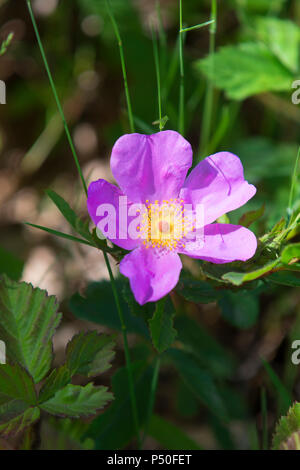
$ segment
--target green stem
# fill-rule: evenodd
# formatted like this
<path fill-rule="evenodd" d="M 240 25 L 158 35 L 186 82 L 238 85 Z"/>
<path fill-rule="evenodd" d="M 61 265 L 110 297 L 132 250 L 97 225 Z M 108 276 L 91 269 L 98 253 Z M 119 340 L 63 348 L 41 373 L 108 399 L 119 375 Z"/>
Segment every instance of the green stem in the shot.
<path fill-rule="evenodd" d="M 206 94 L 202 124 L 200 152 L 198 159 L 202 157 L 206 156 L 206 151 L 210 136 L 211 132 L 212 113 L 213 107 L 213 93 L 214 91 L 213 80 L 209 80 L 207 84 Z M 211 59 L 212 68 L 214 69 L 214 60 L 213 62 L 215 52 L 216 34 L 217 10 L 217 0 L 212 0 L 211 15 L 210 35 L 210 39 L 209 52 Z"/>
<path fill-rule="evenodd" d="M 35 19 L 30 0 L 26 0 L 29 12 L 38 43 L 44 64 L 53 93 L 64 127 L 65 131 L 71 150 L 82 184 L 85 192 L 87 196 L 87 188 L 82 172 L 75 149 L 69 129 L 62 106 L 60 102 L 54 81 L 52 76 L 41 40 L 38 29 Z"/>
<path fill-rule="evenodd" d="M 190 27 L 183 28 L 180 32 L 183 33 L 183 32 L 187 32 L 200 29 L 206 26 L 212 25 L 215 21 L 213 20 L 209 20 L 209 21 Z"/>
<path fill-rule="evenodd" d="M 267 403 L 266 392 L 265 388 L 261 388 L 261 405 L 262 425 L 262 435 L 263 433 L 262 440 L 262 450 L 267 450 L 268 448 L 268 424 Z"/>
<path fill-rule="evenodd" d="M 117 39 L 120 53 L 121 64 L 125 91 L 127 105 L 130 129 L 133 134 L 135 131 L 134 121 L 129 90 L 127 77 L 127 73 L 124 54 L 123 45 L 118 26 L 114 16 L 113 11 L 110 4 L 110 0 L 106 0 L 106 4 L 107 8 L 113 27 L 115 35 Z"/>
<path fill-rule="evenodd" d="M 124 346 L 127 370 L 128 370 L 129 387 L 136 433 L 139 445 L 141 446 L 139 431 L 137 408 L 131 364 L 128 344 L 126 327 L 122 310 L 120 304 L 119 298 L 109 260 L 106 252 L 103 251 L 105 261 L 108 271 L 115 301 L 122 328 L 124 342 Z M 26 0 L 30 15 L 37 38 L 38 43 L 49 79 L 62 120 L 63 121 L 65 130 L 74 158 L 86 195 L 87 193 L 87 187 L 81 170 L 72 139 L 56 89 L 48 64 L 43 46 L 40 37 L 34 16 L 31 5 L 30 0 Z"/>
<path fill-rule="evenodd" d="M 144 443 L 145 439 L 146 439 L 149 426 L 154 407 L 156 392 L 157 388 L 161 359 L 160 361 L 160 356 L 157 356 L 156 359 L 153 375 L 152 381 L 151 383 L 150 396 L 147 413 L 146 422 L 142 443 Z"/>
<path fill-rule="evenodd" d="M 182 29 L 183 31 L 183 19 L 182 4 L 182 0 L 179 0 L 179 51 L 180 73 L 180 85 L 179 108 L 179 121 L 178 126 L 180 134 L 184 135 L 185 129 L 184 102 L 185 104 L 185 90 L 184 86 L 185 74 L 184 68 L 183 51 L 184 39 Z"/>
<path fill-rule="evenodd" d="M 132 372 L 130 356 L 128 344 L 127 334 L 127 330 L 124 319 L 123 313 L 121 308 L 118 294 L 114 277 L 112 272 L 107 253 L 103 252 L 104 257 L 106 265 L 108 270 L 114 297 L 121 325 L 123 337 L 125 354 L 126 364 L 128 374 L 129 388 L 130 395 L 135 428 L 138 444 L 140 449 L 142 444 L 141 442 L 139 430 L 139 424 L 137 408 L 136 396 L 134 386 L 133 376 Z"/>
<path fill-rule="evenodd" d="M 287 212 L 288 212 L 288 217 L 287 226 L 291 225 L 290 224 L 293 213 L 293 206 L 295 190 L 297 185 L 298 173 L 298 169 L 300 157 L 300 147 L 299 147 L 297 155 L 294 169 L 291 180 L 291 187 L 289 196 L 289 200 Z"/>
<path fill-rule="evenodd" d="M 163 130 L 162 119 L 162 110 L 161 89 L 161 83 L 160 70 L 159 57 L 157 41 L 155 33 L 152 26 L 152 36 L 153 46 L 154 58 L 156 73 L 157 86 L 158 98 L 159 121 L 159 128 L 161 132 Z"/>

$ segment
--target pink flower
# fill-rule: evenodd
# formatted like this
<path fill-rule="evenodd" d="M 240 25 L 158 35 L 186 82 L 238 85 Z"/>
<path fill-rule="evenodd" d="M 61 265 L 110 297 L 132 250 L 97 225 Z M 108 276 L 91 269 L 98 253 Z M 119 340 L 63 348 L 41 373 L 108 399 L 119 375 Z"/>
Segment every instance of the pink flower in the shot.
<path fill-rule="evenodd" d="M 110 204 L 116 209 L 116 223 L 120 222 L 121 201 L 127 200 L 127 209 L 138 203 L 145 205 L 144 221 L 151 222 L 156 206 L 164 204 L 177 214 L 182 213 L 184 205 L 190 204 L 194 212 L 197 205 L 202 205 L 204 218 L 202 230 L 203 241 L 202 245 L 188 245 L 186 227 L 180 239 L 172 233 L 167 241 L 159 240 L 143 228 L 143 221 L 139 229 L 143 235 L 139 238 L 131 237 L 129 227 L 130 217 L 123 229 L 110 237 L 111 242 L 131 252 L 124 257 L 120 264 L 120 272 L 129 279 L 132 290 L 136 299 L 141 305 L 162 298 L 176 286 L 182 266 L 178 253 L 215 263 L 229 263 L 237 260 L 246 261 L 254 255 L 257 247 L 256 237 L 251 231 L 241 226 L 228 224 L 212 223 L 219 217 L 244 205 L 256 192 L 256 188 L 244 179 L 243 167 L 239 158 L 228 152 L 221 152 L 206 158 L 197 165 L 187 177 L 187 173 L 192 164 L 192 147 L 179 133 L 172 131 L 164 131 L 151 135 L 131 134 L 122 136 L 114 145 L 111 158 L 111 169 L 120 189 L 104 180 L 99 180 L 91 183 L 88 190 L 88 211 L 94 223 L 98 225 L 104 215 L 99 215 L 98 207 L 104 204 Z M 190 225 L 190 231 L 197 234 L 201 227 L 194 228 Z M 164 221 L 160 221 L 158 227 L 163 232 Z"/>

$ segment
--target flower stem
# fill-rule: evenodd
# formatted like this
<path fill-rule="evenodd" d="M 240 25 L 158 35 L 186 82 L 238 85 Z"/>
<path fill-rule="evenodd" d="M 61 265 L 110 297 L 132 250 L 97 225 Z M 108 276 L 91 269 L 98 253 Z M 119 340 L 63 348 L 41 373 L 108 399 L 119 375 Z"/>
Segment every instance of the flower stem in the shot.
<path fill-rule="evenodd" d="M 185 118 L 184 114 L 185 94 L 184 82 L 185 78 L 184 64 L 183 55 L 183 48 L 184 42 L 183 31 L 183 17 L 182 4 L 182 0 L 179 0 L 179 51 L 180 73 L 180 85 L 179 108 L 179 119 L 178 128 L 180 134 L 184 135 L 185 129 Z"/>
<path fill-rule="evenodd" d="M 126 327 L 122 310 L 120 304 L 119 298 L 109 260 L 106 252 L 103 251 L 105 261 L 108 271 L 112 287 L 114 297 L 122 329 L 124 344 L 125 356 L 129 382 L 129 388 L 132 405 L 133 415 L 139 447 L 141 446 L 141 442 L 139 433 L 139 429 L 137 409 L 133 378 L 128 344 Z M 29 12 L 43 60 L 51 86 L 56 102 L 59 111 L 62 119 L 67 137 L 82 183 L 85 192 L 87 195 L 87 188 L 80 166 L 76 152 L 68 126 L 56 89 L 40 37 L 35 19 L 30 0 L 26 0 Z"/>
<path fill-rule="evenodd" d="M 109 261 L 107 253 L 103 252 L 104 257 L 106 265 L 108 270 L 112 288 L 113 293 L 121 325 L 123 337 L 125 354 L 126 364 L 128 375 L 129 385 L 129 389 L 131 401 L 133 415 L 136 434 L 138 442 L 139 448 L 140 449 L 142 444 L 141 442 L 139 430 L 139 424 L 137 408 L 136 396 L 134 386 L 133 376 L 132 372 L 130 356 L 128 344 L 127 334 L 127 330 L 124 319 L 123 313 L 121 308 L 118 294 L 114 278 Z"/>
<path fill-rule="evenodd" d="M 110 0 L 106 0 L 106 5 L 113 27 L 115 35 L 117 39 L 120 53 L 121 64 L 125 91 L 127 105 L 128 115 L 130 127 L 131 132 L 134 133 L 135 131 L 134 121 L 129 90 L 127 77 L 127 73 L 124 54 L 123 45 L 118 26 L 111 7 Z"/>
<path fill-rule="evenodd" d="M 161 85 L 160 68 L 159 57 L 157 39 L 152 25 L 152 35 L 153 49 L 155 66 L 157 83 L 158 100 L 159 120 L 159 130 L 161 131 L 163 130 L 162 117 L 162 110 L 161 89 Z"/>
<path fill-rule="evenodd" d="M 153 411 L 155 399 L 157 387 L 161 360 L 160 361 L 160 356 L 157 356 L 156 358 L 154 370 L 151 384 L 150 395 L 146 420 L 146 422 L 142 443 L 144 443 L 145 439 L 146 439 L 151 417 L 153 413 Z"/>
<path fill-rule="evenodd" d="M 53 93 L 57 106 L 59 112 L 64 126 L 65 131 L 71 150 L 82 184 L 83 188 L 87 196 L 87 188 L 82 172 L 75 149 L 70 132 L 65 116 L 62 106 L 60 102 L 55 84 L 52 76 L 41 40 L 38 29 L 35 19 L 30 0 L 26 0 L 29 12 L 38 43 L 44 64 Z"/>
<path fill-rule="evenodd" d="M 214 89 L 213 80 L 209 80 L 207 84 L 203 117 L 202 123 L 200 153 L 199 158 L 206 156 L 206 152 L 211 132 L 212 113 L 213 107 L 213 95 Z M 211 20 L 212 22 L 209 29 L 210 35 L 210 40 L 209 51 L 211 62 L 212 69 L 214 69 L 214 60 L 216 37 L 217 9 L 217 0 L 212 0 L 211 7 Z"/>

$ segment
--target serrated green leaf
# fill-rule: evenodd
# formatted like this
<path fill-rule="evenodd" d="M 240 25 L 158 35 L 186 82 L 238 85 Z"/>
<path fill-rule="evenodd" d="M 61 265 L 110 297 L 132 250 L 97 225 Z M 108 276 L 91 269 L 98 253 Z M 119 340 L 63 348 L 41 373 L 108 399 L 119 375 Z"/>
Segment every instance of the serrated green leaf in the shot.
<path fill-rule="evenodd" d="M 216 301 L 217 297 L 217 293 L 213 287 L 210 284 L 203 281 L 200 281 L 189 278 L 182 278 L 179 282 L 176 288 L 176 292 L 184 297 L 186 300 L 197 303 L 210 303 Z"/>
<path fill-rule="evenodd" d="M 262 207 L 256 210 L 247 212 L 240 218 L 238 223 L 243 226 L 246 227 L 250 227 L 252 223 L 253 223 L 259 219 L 264 215 L 265 210 L 265 206 L 263 203 Z"/>
<path fill-rule="evenodd" d="M 113 399 L 113 395 L 107 391 L 107 387 L 102 386 L 98 387 L 94 386 L 91 382 L 84 387 L 70 384 L 60 390 L 49 400 L 41 404 L 40 403 L 40 408 L 51 414 L 64 417 L 72 417 L 89 416 L 94 414 L 99 410 L 104 407 L 107 403 Z"/>
<path fill-rule="evenodd" d="M 173 327 L 173 318 L 175 314 L 175 310 L 169 297 L 168 297 L 161 300 L 156 303 L 156 308 L 153 317 L 149 322 L 149 325 L 153 344 L 159 353 L 163 352 L 171 346 L 175 339 L 177 335 L 177 331 Z"/>
<path fill-rule="evenodd" d="M 40 391 L 39 396 L 39 403 L 43 403 L 53 397 L 56 393 L 58 391 L 68 385 L 72 377 L 70 371 L 66 365 L 62 365 L 61 367 L 53 369 L 50 374 L 46 379 Z"/>
<path fill-rule="evenodd" d="M 227 291 L 223 292 L 219 300 L 219 304 L 221 309 L 222 315 L 226 320 L 234 326 L 238 328 L 245 329 L 251 328 L 256 322 L 258 318 L 259 312 L 259 303 L 257 298 L 254 293 L 248 292 L 237 292 L 235 293 Z"/>
<path fill-rule="evenodd" d="M 67 385 L 75 374 L 80 374 L 89 377 L 103 373 L 111 367 L 111 362 L 115 354 L 113 348 L 115 344 L 111 337 L 99 333 L 94 330 L 89 332 L 82 332 L 74 336 L 67 346 L 66 351 L 66 363 L 60 367 L 53 370 L 46 380 L 39 394 L 39 403 L 46 401 L 55 395 L 59 390 Z"/>
<path fill-rule="evenodd" d="M 271 91 L 289 91 L 293 80 L 293 75 L 284 67 L 267 47 L 262 43 L 243 43 L 236 46 L 227 46 L 222 48 L 215 54 L 196 62 L 197 69 L 202 71 L 217 87 L 224 90 L 229 98 L 239 100 L 264 92 Z"/>
<path fill-rule="evenodd" d="M 62 214 L 72 227 L 75 231 L 92 244 L 94 244 L 94 241 L 92 235 L 89 231 L 88 222 L 83 222 L 76 214 L 67 202 L 60 196 L 52 190 L 47 190 L 46 192 L 49 197 L 54 203 Z"/>
<path fill-rule="evenodd" d="M 191 438 L 186 434 L 179 428 L 172 423 L 157 415 L 152 415 L 149 426 L 149 435 L 153 437 L 158 443 L 162 445 L 164 449 L 173 450 L 201 450 L 202 448 Z"/>
<path fill-rule="evenodd" d="M 25 369 L 18 365 L 3 364 L 5 365 L 0 365 L 0 406 L 9 402 L 13 400 L 21 400 L 25 402 L 29 405 L 33 405 L 36 404 L 36 395 L 34 385 L 32 378 Z"/>
<path fill-rule="evenodd" d="M 198 361 L 190 354 L 177 349 L 169 349 L 167 353 L 182 378 L 187 385 L 193 392 L 200 401 L 202 403 L 209 408 L 211 412 L 217 415 L 221 419 L 226 420 L 228 419 L 228 415 L 226 407 L 219 393 L 216 385 L 211 375 L 199 365 Z"/>
<path fill-rule="evenodd" d="M 61 315 L 57 313 L 57 304 L 54 296 L 48 296 L 47 292 L 33 286 L 24 282 L 20 283 L 9 280 L 6 276 L 0 282 L 0 337 L 6 344 L 7 361 L 12 362 L 17 362 L 25 368 L 32 376 L 36 383 L 42 380 L 49 370 L 52 362 L 52 337 L 61 319 Z"/>
<path fill-rule="evenodd" d="M 289 410 L 287 416 L 282 417 L 276 427 L 275 433 L 273 437 L 273 448 L 276 450 L 300 450 L 300 403 L 295 403 Z"/>
<path fill-rule="evenodd" d="M 89 377 L 103 373 L 111 367 L 111 362 L 115 355 L 113 348 L 115 344 L 111 337 L 99 333 L 95 331 L 89 332 L 82 332 L 73 337 L 71 341 L 68 343 L 66 353 L 66 364 L 69 369 L 72 376 L 76 374 L 85 375 Z"/>
<path fill-rule="evenodd" d="M 257 18 L 255 22 L 255 28 L 258 35 L 259 39 L 263 41 L 279 60 L 294 73 L 298 70 L 300 35 L 300 28 L 292 21 L 269 16 Z"/>
<path fill-rule="evenodd" d="M 33 406 L 37 404 L 37 399 L 33 380 L 26 370 L 19 365 L 4 364 L 6 365 L 0 365 L 0 435 L 4 437 L 10 434 L 16 434 L 24 429 L 39 417 L 39 410 Z"/>
<path fill-rule="evenodd" d="M 3 437 L 8 437 L 12 435 L 15 435 L 23 431 L 27 427 L 31 425 L 38 420 L 40 416 L 40 412 L 39 408 L 35 407 L 31 407 L 26 409 L 19 414 L 10 417 L 9 421 L 2 423 L 0 419 L 0 435 Z M 13 412 L 16 412 L 16 407 L 14 407 Z"/>

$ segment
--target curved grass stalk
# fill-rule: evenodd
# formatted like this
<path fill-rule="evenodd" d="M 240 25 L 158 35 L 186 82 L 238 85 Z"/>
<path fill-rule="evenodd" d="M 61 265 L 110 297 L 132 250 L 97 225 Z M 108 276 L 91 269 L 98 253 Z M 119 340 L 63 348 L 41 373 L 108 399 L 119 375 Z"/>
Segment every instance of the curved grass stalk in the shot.
<path fill-rule="evenodd" d="M 130 129 L 133 134 L 135 132 L 135 128 L 133 115 L 131 101 L 128 84 L 127 73 L 123 45 L 118 26 L 114 16 L 113 11 L 110 4 L 110 0 L 106 0 L 106 6 L 113 26 L 114 32 L 118 42 L 119 49 L 122 69 L 123 78 L 127 105 Z"/>

